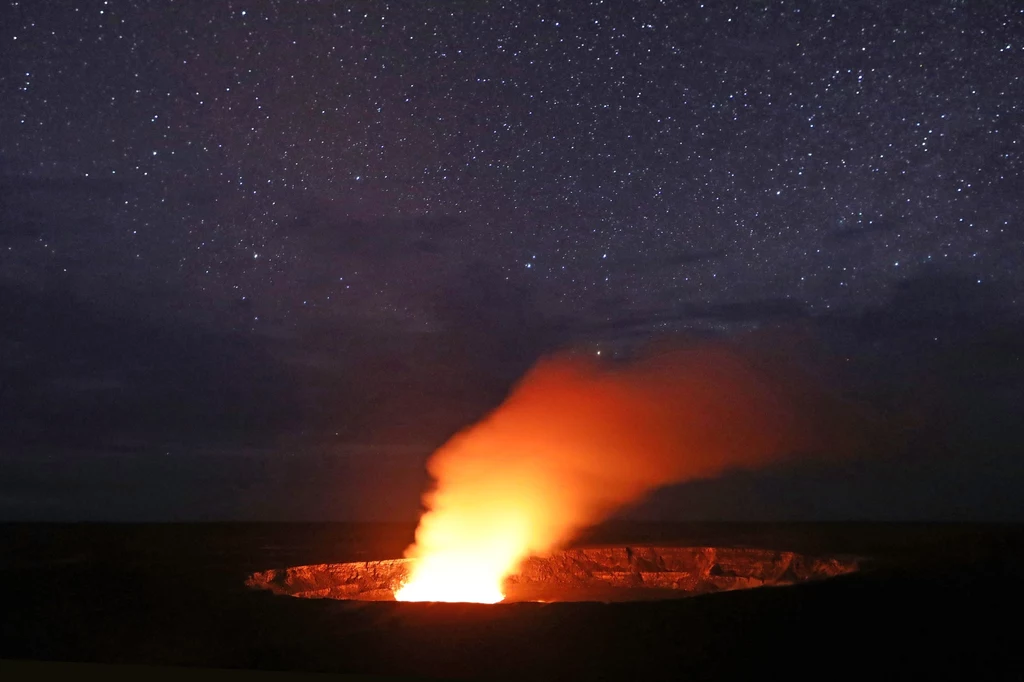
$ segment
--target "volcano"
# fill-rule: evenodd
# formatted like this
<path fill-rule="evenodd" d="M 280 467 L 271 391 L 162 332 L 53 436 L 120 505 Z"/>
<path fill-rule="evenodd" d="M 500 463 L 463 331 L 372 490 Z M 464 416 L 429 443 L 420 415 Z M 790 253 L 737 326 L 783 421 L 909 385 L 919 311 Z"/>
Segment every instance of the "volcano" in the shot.
<path fill-rule="evenodd" d="M 723 591 L 785 585 L 830 578 L 858 570 L 861 561 L 856 557 L 811 556 L 789 551 L 751 548 L 616 546 L 568 549 L 543 557 L 530 557 L 504 581 L 504 602 L 604 601 L 626 601 L 676 598 Z M 245 581 L 249 587 L 300 598 L 375 601 L 393 601 L 397 590 L 407 581 L 415 560 L 406 558 L 363 562 L 307 565 L 255 572 Z"/>

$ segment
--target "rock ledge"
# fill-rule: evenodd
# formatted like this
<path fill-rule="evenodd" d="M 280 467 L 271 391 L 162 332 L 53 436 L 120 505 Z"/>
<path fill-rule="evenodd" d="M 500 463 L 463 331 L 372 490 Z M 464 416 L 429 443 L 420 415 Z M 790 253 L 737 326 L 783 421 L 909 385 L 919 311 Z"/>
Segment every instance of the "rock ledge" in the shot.
<path fill-rule="evenodd" d="M 858 570 L 859 561 L 853 558 L 808 556 L 788 551 L 740 548 L 619 546 L 564 550 L 547 557 L 533 557 L 524 562 L 518 573 L 508 578 L 505 585 L 506 601 L 617 601 L 672 598 L 706 593 L 794 583 L 828 578 Z M 249 587 L 295 597 L 374 601 L 393 601 L 393 591 L 406 580 L 411 563 L 408 558 L 376 561 L 299 566 L 253 573 L 245 582 Z"/>

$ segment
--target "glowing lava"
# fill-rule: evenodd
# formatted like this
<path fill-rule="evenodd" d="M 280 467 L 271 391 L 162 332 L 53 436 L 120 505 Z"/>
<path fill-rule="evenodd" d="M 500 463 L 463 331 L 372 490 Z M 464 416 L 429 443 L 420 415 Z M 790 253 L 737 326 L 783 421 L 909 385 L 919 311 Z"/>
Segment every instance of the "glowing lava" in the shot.
<path fill-rule="evenodd" d="M 495 508 L 482 504 L 472 496 L 463 504 L 455 504 L 452 495 L 435 495 L 435 509 L 422 517 L 417 533 L 417 545 L 422 551 L 409 550 L 414 562 L 408 581 L 394 593 L 397 601 L 419 601 L 497 603 L 504 599 L 503 584 L 504 578 L 514 572 L 530 544 L 524 533 L 525 523 L 499 519 L 489 513 L 496 509 L 507 512 L 509 508 L 516 509 L 511 499 Z"/>
<path fill-rule="evenodd" d="M 501 589 L 500 578 L 496 580 L 495 576 L 503 573 L 489 567 L 464 563 L 457 555 L 449 556 L 433 556 L 423 560 L 414 571 L 414 577 L 402 587 L 395 591 L 396 600 L 403 601 L 468 602 L 491 604 L 502 601 L 505 596 Z"/>

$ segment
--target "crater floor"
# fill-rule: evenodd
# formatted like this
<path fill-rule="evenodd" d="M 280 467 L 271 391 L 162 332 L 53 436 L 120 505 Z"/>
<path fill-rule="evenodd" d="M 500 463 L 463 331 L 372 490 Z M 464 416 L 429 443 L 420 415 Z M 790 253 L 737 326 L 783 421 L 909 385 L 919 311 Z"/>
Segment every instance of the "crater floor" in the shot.
<path fill-rule="evenodd" d="M 744 548 L 619 546 L 563 550 L 547 557 L 534 557 L 525 561 L 517 573 L 507 578 L 505 584 L 506 602 L 525 601 L 625 601 L 682 597 L 705 593 L 787 584 L 828 578 L 858 570 L 859 560 L 850 557 L 810 556 L 789 551 Z M 405 581 L 412 563 L 409 558 L 376 561 L 298 566 L 255 572 L 245 581 L 249 587 L 295 597 L 374 601 L 394 600 L 393 592 Z"/>

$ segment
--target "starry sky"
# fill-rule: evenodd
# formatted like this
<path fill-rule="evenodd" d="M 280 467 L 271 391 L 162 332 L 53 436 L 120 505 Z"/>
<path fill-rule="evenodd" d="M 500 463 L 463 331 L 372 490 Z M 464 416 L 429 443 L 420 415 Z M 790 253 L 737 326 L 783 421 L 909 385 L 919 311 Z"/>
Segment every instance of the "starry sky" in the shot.
<path fill-rule="evenodd" d="M 425 453 L 487 409 L 539 355 L 561 346 L 612 356 L 664 334 L 735 335 L 787 327 L 815 337 L 871 387 L 852 388 L 894 401 L 926 376 L 945 386 L 978 386 L 968 402 L 1007 430 L 1023 384 L 1024 235 L 1024 9 L 1015 2 L 572 2 L 154 2 L 7 2 L 0 12 L 0 278 L 1 466 L 0 515 L 111 518 L 379 516 L 416 504 Z M 948 515 L 949 482 L 965 478 L 962 461 L 934 474 L 903 516 Z M 824 514 L 886 514 L 886 502 L 851 493 L 852 506 L 825 509 Z M 796 512 L 765 493 L 765 510 L 822 515 L 821 497 L 807 492 Z M 369 479 L 389 482 L 382 508 L 350 492 Z M 1001 480 L 1024 481 L 1012 457 L 993 466 Z M 987 514 L 1024 513 L 1008 492 Z M 865 472 L 863 490 L 885 489 Z M 785 489 L 776 476 L 763 490 Z"/>

